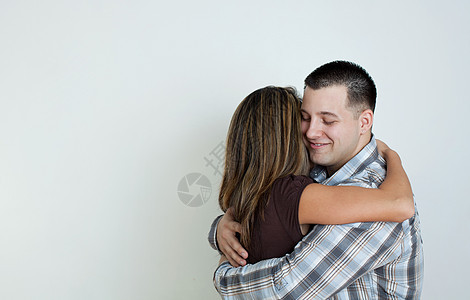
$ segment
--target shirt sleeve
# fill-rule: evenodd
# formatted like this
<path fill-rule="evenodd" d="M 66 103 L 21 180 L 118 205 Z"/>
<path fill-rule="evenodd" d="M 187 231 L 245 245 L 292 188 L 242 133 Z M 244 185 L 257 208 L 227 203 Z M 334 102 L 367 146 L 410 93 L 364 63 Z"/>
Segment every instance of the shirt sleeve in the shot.
<path fill-rule="evenodd" d="M 296 243 L 301 240 L 304 235 L 302 234 L 298 216 L 299 204 L 302 193 L 305 187 L 314 182 L 311 178 L 304 176 L 288 176 L 277 181 L 276 181 L 273 187 L 270 202 L 272 199 L 275 209 L 277 218 L 285 229 L 288 234 L 292 239 L 293 245 L 275 257 L 286 255 L 285 254 L 291 251 Z M 273 237 L 273 243 L 279 243 L 278 241 L 279 237 Z M 269 218 L 269 215 L 264 217 Z"/>
<path fill-rule="evenodd" d="M 222 255 L 223 253 L 219 250 L 216 237 L 217 231 L 217 227 L 220 220 L 223 216 L 224 215 L 219 215 L 221 216 L 216 217 L 211 226 L 208 236 L 208 241 L 211 247 L 215 250 L 216 250 Z"/>
<path fill-rule="evenodd" d="M 298 244 L 292 253 L 280 258 L 262 261 L 256 264 L 237 268 L 233 268 L 227 263 L 220 265 L 214 275 L 214 284 L 220 295 L 226 299 L 236 299 L 250 296 L 256 299 L 280 298 L 293 299 L 303 298 L 312 299 L 321 299 L 328 298 L 346 287 L 366 273 L 398 258 L 401 252 L 400 247 L 403 237 L 402 224 L 389 222 L 369 222 L 340 225 L 318 225 Z"/>

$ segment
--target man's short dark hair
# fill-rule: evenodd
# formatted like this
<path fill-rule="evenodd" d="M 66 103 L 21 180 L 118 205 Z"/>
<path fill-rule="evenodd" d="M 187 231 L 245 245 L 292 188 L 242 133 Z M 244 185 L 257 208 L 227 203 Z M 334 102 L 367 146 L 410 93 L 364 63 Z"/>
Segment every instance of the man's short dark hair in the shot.
<path fill-rule="evenodd" d="M 344 86 L 347 88 L 348 102 L 348 107 L 352 109 L 355 117 L 359 117 L 362 112 L 367 109 L 375 110 L 376 98 L 377 95 L 375 83 L 367 71 L 360 66 L 354 63 L 346 61 L 333 61 L 319 67 L 307 76 L 305 80 L 305 86 L 315 90 L 327 87 L 336 86 Z"/>

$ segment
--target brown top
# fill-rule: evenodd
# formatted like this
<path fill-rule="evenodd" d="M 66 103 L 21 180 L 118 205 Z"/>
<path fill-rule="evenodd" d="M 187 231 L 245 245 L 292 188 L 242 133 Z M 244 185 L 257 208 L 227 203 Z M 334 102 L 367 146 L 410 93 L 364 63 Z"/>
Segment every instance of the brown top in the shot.
<path fill-rule="evenodd" d="M 311 178 L 304 176 L 297 176 L 292 175 L 278 179 L 274 182 L 268 202 L 264 210 L 264 219 L 260 216 L 256 219 L 254 223 L 247 262 L 252 264 L 262 260 L 277 257 L 281 257 L 288 253 L 292 252 L 295 246 L 303 237 L 300 227 L 298 216 L 298 210 L 300 198 L 303 191 L 306 186 L 314 182 Z"/>

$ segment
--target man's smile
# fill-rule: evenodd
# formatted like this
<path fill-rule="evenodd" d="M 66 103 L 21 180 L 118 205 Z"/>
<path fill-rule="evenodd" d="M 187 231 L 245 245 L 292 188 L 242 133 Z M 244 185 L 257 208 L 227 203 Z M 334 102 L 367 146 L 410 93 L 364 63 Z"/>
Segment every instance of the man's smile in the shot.
<path fill-rule="evenodd" d="M 324 148 L 330 144 L 331 143 L 316 143 L 308 141 L 307 141 L 309 145 L 312 149 L 320 149 Z"/>

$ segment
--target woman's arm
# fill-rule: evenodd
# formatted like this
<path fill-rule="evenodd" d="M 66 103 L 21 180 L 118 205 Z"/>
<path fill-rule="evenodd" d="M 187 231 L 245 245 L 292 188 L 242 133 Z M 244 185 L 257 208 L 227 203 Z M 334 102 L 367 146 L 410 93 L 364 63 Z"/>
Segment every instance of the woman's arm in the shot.
<path fill-rule="evenodd" d="M 381 153 L 387 161 L 387 173 L 386 178 L 382 184 L 378 189 L 367 188 L 348 186 L 327 186 L 319 184 L 311 184 L 306 187 L 302 193 L 299 205 L 299 222 L 301 225 L 306 224 L 343 224 L 357 222 L 380 221 L 402 222 L 414 215 L 414 205 L 412 192 L 410 183 L 406 174 L 401 164 L 401 160 L 396 152 L 390 149 L 382 149 Z"/>

